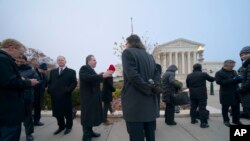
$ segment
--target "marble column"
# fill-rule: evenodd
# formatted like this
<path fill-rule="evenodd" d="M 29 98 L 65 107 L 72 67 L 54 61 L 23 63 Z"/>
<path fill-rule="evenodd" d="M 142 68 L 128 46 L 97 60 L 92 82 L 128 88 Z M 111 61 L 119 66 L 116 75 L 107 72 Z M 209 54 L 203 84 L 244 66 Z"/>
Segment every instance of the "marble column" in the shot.
<path fill-rule="evenodd" d="M 182 58 L 181 56 L 182 60 L 182 72 L 180 73 L 185 74 L 185 64 L 184 60 L 185 62 L 184 56 L 184 52 L 182 52 L 181 54 Z"/>
<path fill-rule="evenodd" d="M 172 52 L 169 52 L 169 65 L 172 65 L 173 64 L 172 59 Z"/>
<path fill-rule="evenodd" d="M 166 53 L 163 53 L 163 68 L 166 69 L 167 68 L 166 63 Z"/>
<path fill-rule="evenodd" d="M 175 64 L 179 70 L 178 59 L 178 52 L 175 52 Z M 179 73 L 179 72 L 178 71 L 178 73 Z"/>
<path fill-rule="evenodd" d="M 190 56 L 191 52 L 187 52 L 187 57 L 188 61 L 187 59 L 188 65 L 188 69 L 187 73 L 189 74 L 191 71 L 191 61 Z"/>

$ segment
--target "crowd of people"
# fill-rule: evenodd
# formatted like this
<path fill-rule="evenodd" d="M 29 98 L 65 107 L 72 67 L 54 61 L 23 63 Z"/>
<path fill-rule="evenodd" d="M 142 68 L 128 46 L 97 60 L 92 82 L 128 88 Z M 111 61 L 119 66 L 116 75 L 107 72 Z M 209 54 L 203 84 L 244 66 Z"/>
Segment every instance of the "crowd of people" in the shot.
<path fill-rule="evenodd" d="M 40 121 L 45 89 L 51 97 L 52 113 L 57 120 L 58 128 L 54 133 L 55 136 L 63 131 L 65 135 L 71 132 L 73 125 L 73 111 L 71 95 L 77 84 L 76 71 L 66 66 L 66 58 L 63 56 L 57 56 L 57 63 L 58 67 L 53 69 L 48 72 L 48 64 L 42 63 L 36 68 L 32 68 L 25 55 L 26 48 L 22 43 L 14 39 L 6 39 L 1 43 L 0 59 L 0 141 L 20 141 L 21 124 L 24 124 L 27 141 L 33 141 L 34 126 L 42 126 L 45 124 Z M 165 114 L 165 123 L 171 127 L 177 124 L 174 119 L 175 113 L 175 95 L 180 91 L 182 86 L 175 78 L 175 74 L 178 69 L 176 65 L 170 65 L 162 76 L 162 68 L 146 50 L 138 35 L 133 34 L 126 39 L 126 48 L 122 53 L 122 62 L 124 82 L 121 97 L 123 117 L 125 121 L 130 141 L 142 141 L 146 138 L 147 141 L 155 141 L 156 120 L 159 116 L 160 106 L 160 95 L 162 95 L 162 100 L 166 103 Z M 242 103 L 243 111 L 246 117 L 250 118 L 250 46 L 246 46 L 240 52 L 240 57 L 242 61 L 242 66 L 238 74 L 234 69 L 235 65 L 235 61 L 231 60 L 226 60 L 222 68 L 216 73 L 215 77 L 209 76 L 206 72 L 202 72 L 202 64 L 193 64 L 193 72 L 188 75 L 186 79 L 186 85 L 189 90 L 191 109 L 190 108 L 191 123 L 196 124 L 200 118 L 200 128 L 209 128 L 208 122 L 209 112 L 206 108 L 207 104 L 207 94 L 206 81 L 215 82 L 221 87 L 219 91 L 222 108 L 222 115 L 225 126 L 230 126 L 229 109 L 231 107 L 232 123 L 238 125 L 243 125 L 240 121 L 240 103 Z M 88 55 L 86 58 L 86 64 L 81 67 L 79 73 L 79 78 L 81 110 L 81 122 L 83 133 L 82 141 L 90 141 L 94 137 L 100 137 L 100 134 L 93 131 L 93 126 L 98 126 L 102 123 L 109 125 L 113 123 L 107 117 L 108 110 L 113 114 L 112 103 L 112 94 L 115 90 L 112 75 L 115 71 L 115 67 L 111 64 L 105 72 L 98 74 L 94 70 L 96 66 L 97 62 L 94 55 Z M 197 115 L 198 110 L 199 118 Z M 103 84 L 101 89 L 101 83 Z"/>

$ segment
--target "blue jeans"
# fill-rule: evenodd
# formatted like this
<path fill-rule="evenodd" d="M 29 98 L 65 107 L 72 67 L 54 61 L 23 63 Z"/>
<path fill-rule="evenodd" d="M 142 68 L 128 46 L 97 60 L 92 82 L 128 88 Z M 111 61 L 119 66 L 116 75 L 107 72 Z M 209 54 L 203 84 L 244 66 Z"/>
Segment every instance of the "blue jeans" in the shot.
<path fill-rule="evenodd" d="M 20 140 L 21 128 L 21 122 L 19 125 L 11 126 L 1 126 L 0 124 L 0 141 L 18 141 Z"/>

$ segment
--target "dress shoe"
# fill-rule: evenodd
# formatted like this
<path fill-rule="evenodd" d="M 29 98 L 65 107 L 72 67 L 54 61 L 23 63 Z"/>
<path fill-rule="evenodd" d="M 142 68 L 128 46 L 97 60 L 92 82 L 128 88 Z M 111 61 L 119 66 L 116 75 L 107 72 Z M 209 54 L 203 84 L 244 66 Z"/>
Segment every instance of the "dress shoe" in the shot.
<path fill-rule="evenodd" d="M 27 141 L 33 141 L 33 136 L 31 135 L 27 135 L 26 138 Z"/>
<path fill-rule="evenodd" d="M 230 127 L 230 122 L 229 121 L 225 121 L 224 124 L 225 126 Z"/>
<path fill-rule="evenodd" d="M 44 124 L 45 123 L 39 122 L 34 122 L 34 126 L 43 126 Z"/>
<path fill-rule="evenodd" d="M 233 124 L 240 125 L 245 125 L 243 124 L 239 121 L 237 122 L 232 122 Z"/>
<path fill-rule="evenodd" d="M 202 128 L 208 128 L 210 126 L 206 123 L 201 123 L 200 126 Z"/>
<path fill-rule="evenodd" d="M 91 141 L 91 138 L 87 137 L 83 137 L 82 140 L 83 141 Z"/>
<path fill-rule="evenodd" d="M 191 120 L 191 124 L 199 123 L 198 122 L 198 120 L 194 119 L 196 120 Z"/>
<path fill-rule="evenodd" d="M 67 129 L 66 127 L 66 130 L 64 132 L 65 135 L 71 132 L 71 129 Z"/>
<path fill-rule="evenodd" d="M 92 132 L 91 137 L 100 137 L 102 135 L 100 133 Z"/>
<path fill-rule="evenodd" d="M 65 129 L 63 128 L 58 128 L 54 133 L 54 135 L 58 134 Z"/>
<path fill-rule="evenodd" d="M 166 124 L 172 126 L 178 124 L 174 121 L 170 122 L 166 122 Z"/>

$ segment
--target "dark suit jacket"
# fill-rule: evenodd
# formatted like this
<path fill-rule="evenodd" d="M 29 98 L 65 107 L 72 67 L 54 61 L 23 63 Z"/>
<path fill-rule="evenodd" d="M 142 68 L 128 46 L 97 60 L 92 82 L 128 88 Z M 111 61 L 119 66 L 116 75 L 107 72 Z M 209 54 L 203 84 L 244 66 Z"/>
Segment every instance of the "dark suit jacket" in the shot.
<path fill-rule="evenodd" d="M 72 114 L 72 105 L 71 94 L 77 85 L 76 73 L 75 71 L 71 69 L 66 67 L 60 75 L 59 76 L 59 72 L 58 68 L 56 69 L 51 70 L 49 79 L 48 84 L 48 93 L 51 95 L 52 105 L 53 116 L 57 117 L 69 114 Z"/>

